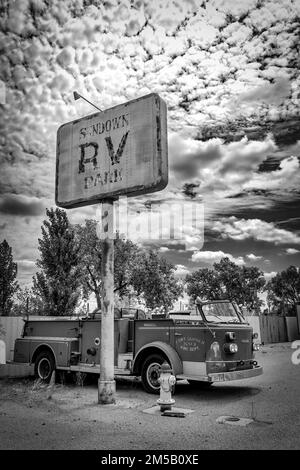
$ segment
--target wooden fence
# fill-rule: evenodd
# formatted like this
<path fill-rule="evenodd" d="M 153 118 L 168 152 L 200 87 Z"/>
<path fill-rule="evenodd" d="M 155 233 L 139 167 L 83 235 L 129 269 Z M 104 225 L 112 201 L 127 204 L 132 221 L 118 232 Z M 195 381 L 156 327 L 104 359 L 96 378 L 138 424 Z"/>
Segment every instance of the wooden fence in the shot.
<path fill-rule="evenodd" d="M 261 342 L 264 344 L 269 343 L 287 342 L 288 340 L 286 321 L 285 317 L 274 315 L 263 315 L 259 317 L 260 325 Z"/>
<path fill-rule="evenodd" d="M 0 334 L 0 338 L 5 341 L 6 347 L 6 361 L 13 361 L 14 347 L 15 339 L 21 336 L 24 324 L 24 321 L 22 317 L 0 317 L 0 331 L 2 331 L 2 334 Z"/>

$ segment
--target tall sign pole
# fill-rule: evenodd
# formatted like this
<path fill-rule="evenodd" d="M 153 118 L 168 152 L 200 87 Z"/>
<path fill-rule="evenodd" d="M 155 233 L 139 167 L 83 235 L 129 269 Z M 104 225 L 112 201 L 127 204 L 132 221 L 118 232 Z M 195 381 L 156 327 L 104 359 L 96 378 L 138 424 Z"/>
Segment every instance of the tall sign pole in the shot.
<path fill-rule="evenodd" d="M 57 206 L 67 209 L 102 203 L 102 222 L 101 237 L 103 244 L 101 276 L 102 286 L 100 351 L 97 349 L 97 361 L 100 353 L 100 378 L 98 384 L 98 403 L 103 404 L 115 403 L 114 358 L 115 353 L 114 340 L 114 236 L 113 201 L 120 196 L 135 196 L 150 193 L 164 189 L 168 182 L 167 133 L 167 105 L 155 92 L 147 95 L 103 111 L 90 115 L 64 124 L 57 130 L 57 146 L 55 199 Z M 75 100 L 82 96 L 74 93 Z"/>
<path fill-rule="evenodd" d="M 113 199 L 106 199 L 102 205 L 102 262 L 101 273 L 102 285 L 101 308 L 101 332 L 100 355 L 100 377 L 98 383 L 98 404 L 110 404 L 115 403 L 115 389 L 116 391 L 114 376 L 114 251 L 113 228 Z"/>

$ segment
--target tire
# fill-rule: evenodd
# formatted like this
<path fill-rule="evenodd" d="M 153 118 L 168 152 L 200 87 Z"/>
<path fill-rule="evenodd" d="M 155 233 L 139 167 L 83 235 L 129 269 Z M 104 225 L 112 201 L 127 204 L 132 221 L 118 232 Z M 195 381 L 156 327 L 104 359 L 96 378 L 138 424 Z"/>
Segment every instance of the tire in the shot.
<path fill-rule="evenodd" d="M 141 378 L 143 387 L 146 392 L 153 394 L 160 394 L 160 385 L 158 381 L 159 375 L 160 375 L 159 370 L 162 363 L 166 361 L 165 357 L 159 354 L 152 354 L 146 358 L 142 366 L 141 373 Z"/>
<path fill-rule="evenodd" d="M 53 355 L 50 351 L 41 351 L 37 356 L 35 363 L 34 369 L 35 377 L 47 383 L 49 383 L 53 372 L 55 369 L 55 361 Z"/>
<path fill-rule="evenodd" d="M 206 390 L 204 389 L 209 389 L 213 382 L 200 381 L 188 380 L 188 384 L 189 383 L 191 387 Z"/>

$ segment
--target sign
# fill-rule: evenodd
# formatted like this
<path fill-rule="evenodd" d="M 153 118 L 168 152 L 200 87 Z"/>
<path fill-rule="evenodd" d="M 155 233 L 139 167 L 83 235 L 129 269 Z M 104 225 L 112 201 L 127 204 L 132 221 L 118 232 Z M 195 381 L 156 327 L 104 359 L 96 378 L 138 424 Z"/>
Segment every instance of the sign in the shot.
<path fill-rule="evenodd" d="M 70 208 L 99 203 L 104 199 L 113 198 L 122 195 L 132 196 L 149 193 L 163 189 L 168 182 L 167 143 L 167 111 L 165 102 L 156 94 L 151 94 L 137 99 L 65 124 L 58 129 L 57 138 L 56 177 L 56 188 L 55 197 L 57 205 L 64 208 Z"/>

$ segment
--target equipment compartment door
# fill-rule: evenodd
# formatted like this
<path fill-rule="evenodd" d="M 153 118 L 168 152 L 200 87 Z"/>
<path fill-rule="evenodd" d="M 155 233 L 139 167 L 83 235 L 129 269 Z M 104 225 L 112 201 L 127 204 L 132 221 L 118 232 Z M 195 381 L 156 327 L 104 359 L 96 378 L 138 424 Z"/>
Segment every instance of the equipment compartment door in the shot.
<path fill-rule="evenodd" d="M 135 320 L 135 326 L 134 353 L 136 354 L 143 345 L 156 341 L 161 341 L 165 343 L 170 343 L 170 328 L 171 324 L 172 324 L 170 320 L 160 320 Z"/>
<path fill-rule="evenodd" d="M 205 350 L 205 336 L 207 332 L 204 326 L 185 323 L 176 323 L 174 329 L 174 346 L 183 363 L 183 374 L 189 376 L 201 376 L 206 375 L 206 368 L 205 359 L 206 355 Z"/>

